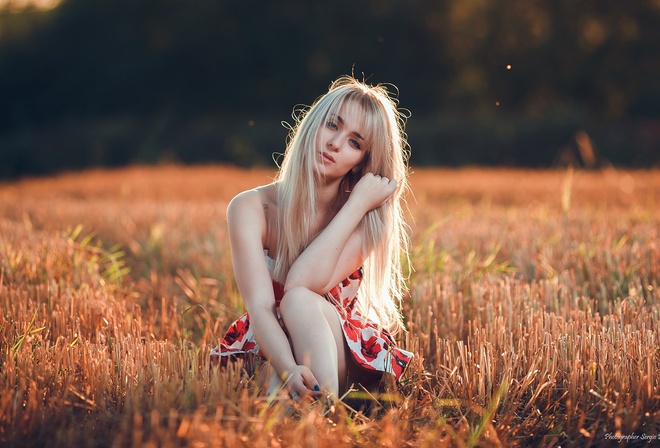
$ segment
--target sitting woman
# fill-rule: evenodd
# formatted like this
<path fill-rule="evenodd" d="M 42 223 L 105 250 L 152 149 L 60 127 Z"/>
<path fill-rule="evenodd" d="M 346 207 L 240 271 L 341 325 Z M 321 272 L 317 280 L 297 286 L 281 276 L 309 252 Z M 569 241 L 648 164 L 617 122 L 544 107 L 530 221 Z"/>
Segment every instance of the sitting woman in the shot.
<path fill-rule="evenodd" d="M 402 193 L 407 189 L 407 148 L 401 115 L 384 85 L 370 86 L 351 77 L 342 77 L 331 84 L 329 91 L 296 118 L 277 178 L 273 183 L 240 193 L 229 204 L 227 214 L 235 278 L 247 312 L 232 324 L 220 344 L 210 353 L 214 362 L 252 353 L 264 360 L 270 387 L 283 387 L 295 401 L 304 396 L 316 397 L 324 392 L 336 398 L 355 384 L 369 385 L 378 381 L 385 372 L 399 379 L 412 358 L 413 354 L 398 347 L 391 335 L 403 327 L 399 308 L 405 287 L 401 269 L 401 257 L 406 252 L 407 234 L 401 204 Z"/>

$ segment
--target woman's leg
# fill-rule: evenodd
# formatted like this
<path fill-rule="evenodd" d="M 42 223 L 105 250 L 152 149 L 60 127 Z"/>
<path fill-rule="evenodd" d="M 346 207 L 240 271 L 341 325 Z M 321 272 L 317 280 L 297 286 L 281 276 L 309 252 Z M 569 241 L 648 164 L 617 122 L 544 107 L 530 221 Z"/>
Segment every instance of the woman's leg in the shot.
<path fill-rule="evenodd" d="M 283 298 L 280 307 L 281 315 L 292 342 L 295 357 L 298 363 L 308 366 L 320 385 L 330 393 L 337 395 L 348 387 L 345 383 L 347 375 L 345 342 L 340 322 L 332 305 L 321 296 L 303 287 L 296 287 L 287 292 Z"/>
<path fill-rule="evenodd" d="M 266 396 L 270 397 L 272 395 L 280 391 L 283 385 L 283 383 L 281 379 L 275 370 L 268 361 L 264 359 L 260 366 L 257 378 L 257 382 L 261 388 L 266 390 Z"/>

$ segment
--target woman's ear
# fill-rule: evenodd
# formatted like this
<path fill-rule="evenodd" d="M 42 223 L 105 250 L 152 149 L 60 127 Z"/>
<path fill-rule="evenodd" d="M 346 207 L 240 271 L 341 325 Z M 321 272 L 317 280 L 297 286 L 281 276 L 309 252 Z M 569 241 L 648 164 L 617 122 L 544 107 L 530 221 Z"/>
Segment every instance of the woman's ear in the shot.
<path fill-rule="evenodd" d="M 344 177 L 342 182 L 344 186 L 343 187 L 345 193 L 350 193 L 357 182 L 359 180 L 358 175 L 362 169 L 362 165 L 360 164 L 353 167 Z"/>
<path fill-rule="evenodd" d="M 352 168 L 351 171 L 352 174 L 356 174 L 362 171 L 363 171 L 366 166 L 366 164 L 364 160 L 362 160 L 362 161 Z"/>

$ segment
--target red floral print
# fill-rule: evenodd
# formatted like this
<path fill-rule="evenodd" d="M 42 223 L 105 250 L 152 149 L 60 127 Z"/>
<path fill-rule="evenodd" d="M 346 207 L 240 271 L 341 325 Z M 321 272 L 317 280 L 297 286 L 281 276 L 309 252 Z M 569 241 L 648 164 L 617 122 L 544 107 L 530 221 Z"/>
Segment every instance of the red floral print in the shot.
<path fill-rule="evenodd" d="M 275 280 L 272 281 L 273 286 L 276 305 L 278 308 L 284 295 L 284 287 L 282 284 Z"/>
<path fill-rule="evenodd" d="M 390 373 L 399 379 L 412 359 L 413 354 L 398 347 L 390 334 L 360 313 L 355 306 L 358 299 L 357 291 L 364 275 L 363 269 L 361 267 L 329 291 L 326 298 L 333 306 L 337 312 L 349 351 L 357 363 L 367 370 Z M 217 362 L 217 358 L 221 357 L 221 365 L 250 353 L 263 355 L 250 328 L 249 314 L 245 313 L 238 320 L 231 324 L 220 345 L 211 351 L 211 360 Z M 277 308 L 283 296 L 283 287 L 278 281 L 273 281 L 273 288 Z"/>
<path fill-rule="evenodd" d="M 357 343 L 359 340 L 359 335 L 358 331 L 355 326 L 351 325 L 352 324 L 348 321 L 344 321 L 343 324 L 343 328 L 345 336 L 352 341 Z"/>
<path fill-rule="evenodd" d="M 230 326 L 222 341 L 222 344 L 227 345 L 232 345 L 236 341 L 240 339 L 247 331 L 249 327 L 249 321 L 247 320 L 239 319 Z"/>
<path fill-rule="evenodd" d="M 378 355 L 382 348 L 377 337 L 373 336 L 366 341 L 362 340 L 362 353 L 364 357 L 367 361 L 374 361 Z"/>

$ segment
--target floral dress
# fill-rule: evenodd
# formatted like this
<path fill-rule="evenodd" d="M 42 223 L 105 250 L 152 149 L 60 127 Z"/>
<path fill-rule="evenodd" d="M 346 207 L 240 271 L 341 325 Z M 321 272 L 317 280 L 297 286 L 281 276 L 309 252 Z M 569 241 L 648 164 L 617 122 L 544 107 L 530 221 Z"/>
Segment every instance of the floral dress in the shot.
<path fill-rule="evenodd" d="M 364 368 L 371 371 L 385 372 L 394 375 L 398 381 L 413 357 L 412 353 L 398 347 L 389 332 L 384 329 L 379 329 L 377 325 L 358 311 L 356 305 L 358 299 L 357 292 L 363 277 L 363 270 L 360 268 L 328 292 L 325 297 L 333 306 L 339 318 L 347 346 L 355 361 Z M 250 324 L 249 314 L 245 313 L 230 325 L 219 346 L 214 348 L 211 352 L 211 360 L 216 361 L 220 358 L 223 365 L 230 359 L 248 354 L 263 355 L 254 337 Z M 283 295 L 283 286 L 273 279 L 276 307 L 279 316 L 279 305 Z M 274 262 L 270 257 L 266 256 L 267 263 L 272 276 Z"/>

